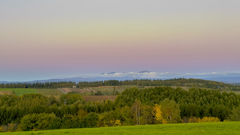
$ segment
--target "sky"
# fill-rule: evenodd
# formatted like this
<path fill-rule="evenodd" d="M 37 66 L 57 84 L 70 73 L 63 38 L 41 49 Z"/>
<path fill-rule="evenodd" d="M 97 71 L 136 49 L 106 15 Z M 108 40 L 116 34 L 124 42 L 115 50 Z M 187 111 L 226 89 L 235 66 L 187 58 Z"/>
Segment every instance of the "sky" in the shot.
<path fill-rule="evenodd" d="M 123 0 L 119 1 L 107 0 L 42 0 L 38 1 L 28 0 L 0 0 L 0 81 L 24 81 L 40 79 L 75 76 L 82 74 L 92 74 L 110 72 L 135 72 L 146 70 L 163 73 L 165 72 L 182 73 L 200 73 L 223 72 L 240 72 L 240 64 L 239 60 L 240 56 L 240 0 L 203 0 L 199 1 L 187 0 Z"/>

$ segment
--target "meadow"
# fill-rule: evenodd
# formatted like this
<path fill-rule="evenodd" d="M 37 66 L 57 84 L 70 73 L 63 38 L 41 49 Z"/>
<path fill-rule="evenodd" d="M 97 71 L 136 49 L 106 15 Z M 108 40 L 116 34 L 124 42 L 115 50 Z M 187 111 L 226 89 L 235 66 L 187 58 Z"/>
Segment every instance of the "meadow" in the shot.
<path fill-rule="evenodd" d="M 35 93 L 37 93 L 37 90 L 36 89 L 26 88 L 0 88 L 0 91 L 14 91 L 15 95 L 20 96 L 24 94 Z"/>
<path fill-rule="evenodd" d="M 64 93 L 57 89 L 37 89 L 37 93 L 47 96 L 56 95 L 60 95 L 64 94 Z"/>
<path fill-rule="evenodd" d="M 114 127 L 109 127 L 93 128 L 89 128 L 67 129 L 53 130 L 37 131 L 17 132 L 7 133 L 3 133 L 1 134 L 12 135 L 57 135 L 67 135 L 65 134 L 77 135 L 81 134 L 88 135 L 94 135 L 98 134 L 105 135 L 152 135 L 156 134 L 173 135 L 224 135 L 228 134 L 235 135 L 240 134 L 240 122 L 215 122 L 213 123 L 194 123 L 174 124 L 170 124 L 148 125 L 132 126 Z"/>

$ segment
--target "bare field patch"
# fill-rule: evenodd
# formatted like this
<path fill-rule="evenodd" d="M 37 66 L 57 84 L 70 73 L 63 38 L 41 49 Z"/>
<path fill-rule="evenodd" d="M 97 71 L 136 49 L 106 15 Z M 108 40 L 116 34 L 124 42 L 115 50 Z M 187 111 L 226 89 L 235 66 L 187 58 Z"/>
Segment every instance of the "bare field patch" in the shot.
<path fill-rule="evenodd" d="M 0 95 L 6 95 L 4 94 L 8 95 L 11 95 L 15 93 L 14 91 L 0 91 Z"/>
<path fill-rule="evenodd" d="M 97 92 L 96 90 L 89 88 L 80 89 L 76 88 L 61 88 L 62 90 L 68 93 L 71 92 L 75 92 L 83 94 L 90 93 L 92 92 L 90 91 Z"/>

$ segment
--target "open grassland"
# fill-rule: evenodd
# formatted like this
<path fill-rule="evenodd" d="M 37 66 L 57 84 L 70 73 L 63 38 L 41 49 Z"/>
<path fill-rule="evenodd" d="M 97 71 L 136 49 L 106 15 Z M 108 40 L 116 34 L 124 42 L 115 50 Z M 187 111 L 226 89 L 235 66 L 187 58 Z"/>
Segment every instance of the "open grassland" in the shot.
<path fill-rule="evenodd" d="M 15 95 L 20 96 L 24 94 L 35 93 L 37 93 L 37 90 L 36 89 L 22 88 L 0 88 L 0 91 L 14 91 Z"/>
<path fill-rule="evenodd" d="M 61 95 L 64 94 L 64 93 L 57 89 L 37 89 L 37 93 L 47 96 L 53 95 L 53 96 L 57 95 Z"/>
<path fill-rule="evenodd" d="M 171 124 L 149 125 L 135 126 L 113 127 L 93 128 L 71 129 L 50 130 L 42 131 L 18 132 L 8 133 L 4 133 L 2 134 L 23 135 L 63 135 L 67 134 L 72 135 L 77 135 L 81 134 L 88 135 L 94 135 L 98 134 L 105 135 L 137 135 L 153 135 L 157 134 L 170 135 L 236 135 L 240 134 L 240 122 L 218 122 L 214 123 L 197 123 L 175 124 Z"/>

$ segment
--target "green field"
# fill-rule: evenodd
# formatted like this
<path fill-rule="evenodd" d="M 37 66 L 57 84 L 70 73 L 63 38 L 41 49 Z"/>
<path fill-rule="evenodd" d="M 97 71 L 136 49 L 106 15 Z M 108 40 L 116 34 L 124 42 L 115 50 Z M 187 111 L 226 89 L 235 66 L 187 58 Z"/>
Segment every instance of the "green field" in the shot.
<path fill-rule="evenodd" d="M 158 134 L 169 135 L 236 135 L 240 134 L 240 122 L 218 122 L 216 123 L 197 123 L 175 124 L 171 124 L 149 125 L 135 126 L 113 127 L 93 128 L 71 129 L 52 130 L 38 131 L 22 132 L 4 133 L 2 134 L 23 135 L 63 135 L 67 134 L 72 135 L 78 135 L 82 134 L 87 135 L 98 135 L 96 134 L 105 135 L 114 135 L 112 134 L 119 135 L 154 135 Z"/>
<path fill-rule="evenodd" d="M 53 95 L 61 95 L 64 93 L 60 91 L 61 90 L 55 89 L 37 89 L 37 93 L 48 96 Z"/>
<path fill-rule="evenodd" d="M 35 93 L 37 93 L 37 90 L 36 89 L 22 88 L 0 88 L 0 91 L 14 91 L 15 93 L 15 95 L 20 96 L 24 94 Z"/>
<path fill-rule="evenodd" d="M 16 95 L 20 96 L 24 94 L 34 93 L 38 93 L 46 96 L 50 96 L 52 95 L 58 97 L 63 94 L 60 90 L 56 89 L 42 89 L 20 88 L 0 88 L 0 94 L 11 94 L 11 91 L 14 91 Z M 82 92 L 83 95 L 91 95 L 91 91 L 97 92 L 95 91 L 100 91 L 105 95 L 112 95 L 114 88 L 114 86 L 100 86 L 98 87 L 86 87 L 82 89 L 76 88 L 74 90 L 79 92 L 83 91 L 85 92 Z M 135 87 L 140 89 L 147 88 L 156 87 L 154 86 L 146 86 L 128 85 L 124 85 L 120 86 L 115 86 L 115 90 L 119 92 L 120 93 L 124 91 L 125 89 Z M 224 92 L 233 92 L 237 94 L 240 94 L 240 91 L 221 91 Z M 187 90 L 191 87 L 181 87 L 182 89 Z M 170 87 L 177 88 L 177 86 L 176 86 L 172 86 Z M 67 88 L 70 90 L 73 88 Z M 207 87 L 206 89 L 208 89 Z"/>

